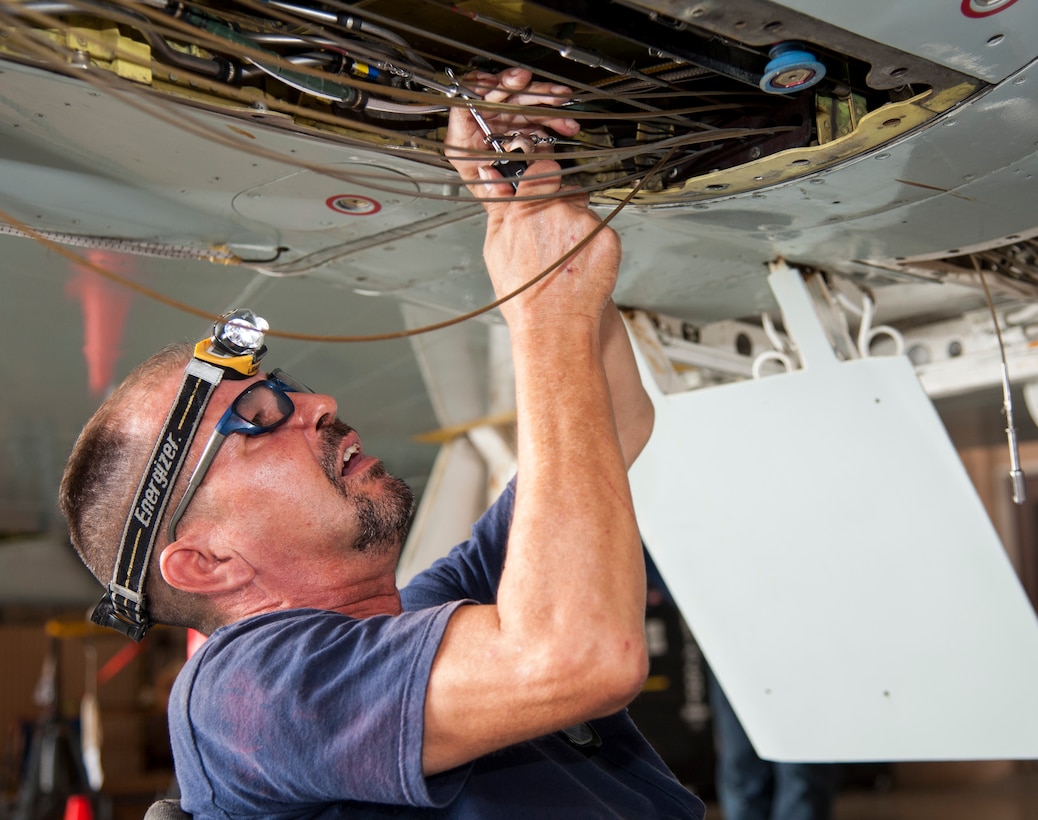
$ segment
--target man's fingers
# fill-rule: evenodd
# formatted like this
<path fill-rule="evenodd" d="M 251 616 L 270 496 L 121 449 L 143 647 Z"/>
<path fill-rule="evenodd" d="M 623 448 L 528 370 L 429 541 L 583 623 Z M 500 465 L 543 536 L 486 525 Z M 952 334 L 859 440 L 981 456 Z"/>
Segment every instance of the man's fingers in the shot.
<path fill-rule="evenodd" d="M 486 101 L 527 107 L 544 106 L 546 111 L 543 116 L 530 112 L 514 113 L 490 112 L 488 118 L 507 120 L 514 124 L 537 123 L 569 136 L 579 132 L 579 124 L 571 118 L 559 117 L 557 113 L 548 109 L 563 105 L 571 99 L 572 90 L 568 86 L 546 82 L 531 82 L 532 74 L 528 70 L 513 68 L 498 74 L 496 84 L 482 93 Z M 480 74 L 478 79 L 481 85 L 488 80 L 488 75 Z"/>
<path fill-rule="evenodd" d="M 488 211 L 500 206 L 506 206 L 517 197 L 550 197 L 558 193 L 561 187 L 560 165 L 552 160 L 533 161 L 531 157 L 528 167 L 519 179 L 517 188 L 513 188 L 513 180 L 505 177 L 490 165 L 477 166 L 475 180 L 469 180 L 468 187 L 473 196 L 480 200 Z M 541 177 L 540 179 L 527 179 L 534 176 Z M 523 156 L 517 154 L 515 158 L 519 160 Z"/>
<path fill-rule="evenodd" d="M 541 159 L 542 160 L 531 161 L 519 183 L 515 193 L 519 197 L 536 196 L 549 196 L 558 193 L 561 187 L 561 167 L 558 163 L 551 160 Z"/>
<path fill-rule="evenodd" d="M 583 208 L 588 208 L 590 203 L 589 193 L 586 191 L 578 191 L 574 190 L 574 186 L 567 185 L 563 185 L 560 190 L 560 194 L 567 202 Z"/>
<path fill-rule="evenodd" d="M 503 71 L 496 75 L 496 81 L 495 85 L 500 89 L 504 89 L 507 93 L 521 91 L 530 85 L 533 76 L 531 71 L 517 67 L 512 67 Z"/>
<path fill-rule="evenodd" d="M 570 137 L 580 130 L 579 122 L 561 115 L 556 107 L 570 100 L 570 87 L 548 82 L 533 82 L 533 74 L 527 69 L 512 68 L 495 75 L 480 71 L 469 72 L 460 80 L 469 93 L 481 95 L 484 101 L 524 107 L 522 111 L 480 109 L 490 131 L 501 135 L 501 142 L 508 152 L 492 157 L 483 131 L 470 111 L 464 110 L 464 105 L 452 110 L 446 140 L 445 153 L 471 192 L 489 208 L 491 200 L 510 200 L 514 195 L 512 178 L 506 179 L 492 165 L 496 161 L 527 163 L 532 160 L 531 153 L 550 151 L 549 131 Z M 529 196 L 551 196 L 559 191 L 558 165 L 540 166 L 537 173 L 550 175 L 526 188 Z M 481 106 L 483 101 L 472 101 L 471 105 Z M 505 138 L 512 133 L 518 134 L 515 138 Z M 527 173 L 533 173 L 534 164 Z"/>
<path fill-rule="evenodd" d="M 488 72 L 478 71 L 474 71 L 466 74 L 461 78 L 461 82 L 465 87 L 481 96 L 483 96 L 495 90 L 499 84 L 499 79 L 497 75 Z"/>
<path fill-rule="evenodd" d="M 505 179 L 497 170 L 488 165 L 482 165 L 477 167 L 475 179 L 468 187 L 473 196 L 482 201 L 484 206 L 489 212 L 495 204 L 505 204 L 513 199 L 516 193 L 510 181 Z"/>
<path fill-rule="evenodd" d="M 523 106 L 557 106 L 565 104 L 570 100 L 571 94 L 570 90 L 567 86 L 555 85 L 544 83 L 535 83 L 528 88 L 520 91 L 515 91 L 499 87 L 487 92 L 484 97 L 488 102 L 501 103 Z"/>
<path fill-rule="evenodd" d="M 507 153 L 520 152 L 526 154 L 531 154 L 540 147 L 535 145 L 529 135 L 531 132 L 520 132 L 515 136 L 509 138 L 501 144 Z"/>

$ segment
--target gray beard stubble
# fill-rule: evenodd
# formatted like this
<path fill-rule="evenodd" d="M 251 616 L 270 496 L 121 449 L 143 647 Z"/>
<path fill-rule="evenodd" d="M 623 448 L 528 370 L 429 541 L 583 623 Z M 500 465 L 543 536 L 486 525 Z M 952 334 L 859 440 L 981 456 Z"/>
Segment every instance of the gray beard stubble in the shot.
<path fill-rule="evenodd" d="M 373 552 L 377 554 L 385 551 L 399 549 L 407 535 L 415 505 L 413 491 L 403 480 L 388 474 L 381 462 L 369 469 L 363 483 L 381 482 L 382 490 L 376 497 L 357 491 L 352 491 L 341 482 L 342 463 L 338 452 L 341 442 L 353 429 L 337 418 L 322 430 L 322 464 L 330 481 L 337 491 L 352 507 L 360 524 L 361 531 L 350 547 L 357 552 Z"/>

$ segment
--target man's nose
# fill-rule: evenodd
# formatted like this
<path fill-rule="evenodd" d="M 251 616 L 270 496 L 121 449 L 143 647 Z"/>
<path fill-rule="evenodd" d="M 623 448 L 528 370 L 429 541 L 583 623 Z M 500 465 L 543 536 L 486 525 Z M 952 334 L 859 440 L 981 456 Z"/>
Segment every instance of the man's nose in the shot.
<path fill-rule="evenodd" d="M 326 394 L 310 393 L 292 393 L 291 397 L 296 409 L 290 422 L 298 423 L 302 427 L 316 430 L 326 424 L 335 420 L 338 410 L 337 403 L 334 398 Z"/>

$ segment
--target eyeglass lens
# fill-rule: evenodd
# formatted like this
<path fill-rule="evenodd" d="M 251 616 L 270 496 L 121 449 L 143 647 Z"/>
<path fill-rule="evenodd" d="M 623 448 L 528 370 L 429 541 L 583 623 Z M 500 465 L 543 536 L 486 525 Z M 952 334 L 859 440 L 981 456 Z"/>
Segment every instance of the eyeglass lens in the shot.
<path fill-rule="evenodd" d="M 269 428 L 276 425 L 292 414 L 294 408 L 292 402 L 283 392 L 267 382 L 260 382 L 251 386 L 236 399 L 233 406 L 233 412 L 242 419 L 260 428 Z"/>

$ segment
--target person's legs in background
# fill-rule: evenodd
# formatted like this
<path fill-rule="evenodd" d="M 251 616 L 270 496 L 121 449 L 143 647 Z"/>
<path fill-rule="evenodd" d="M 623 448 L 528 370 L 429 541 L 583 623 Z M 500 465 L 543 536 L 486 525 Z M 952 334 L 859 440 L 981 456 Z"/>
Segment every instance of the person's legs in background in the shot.
<path fill-rule="evenodd" d="M 707 675 L 717 755 L 717 788 L 718 798 L 725 820 L 770 820 L 773 791 L 775 783 L 771 764 L 760 759 L 755 752 L 736 715 L 712 672 L 708 670 Z"/>
<path fill-rule="evenodd" d="M 839 766 L 834 764 L 796 763 L 772 763 L 775 783 L 771 820 L 831 820 L 836 793 L 839 785 Z"/>
<path fill-rule="evenodd" d="M 839 767 L 833 764 L 777 763 L 763 760 L 758 757 L 743 728 L 712 671 L 708 670 L 707 677 L 717 753 L 717 794 L 725 820 L 831 820 L 834 802 L 839 783 Z"/>

